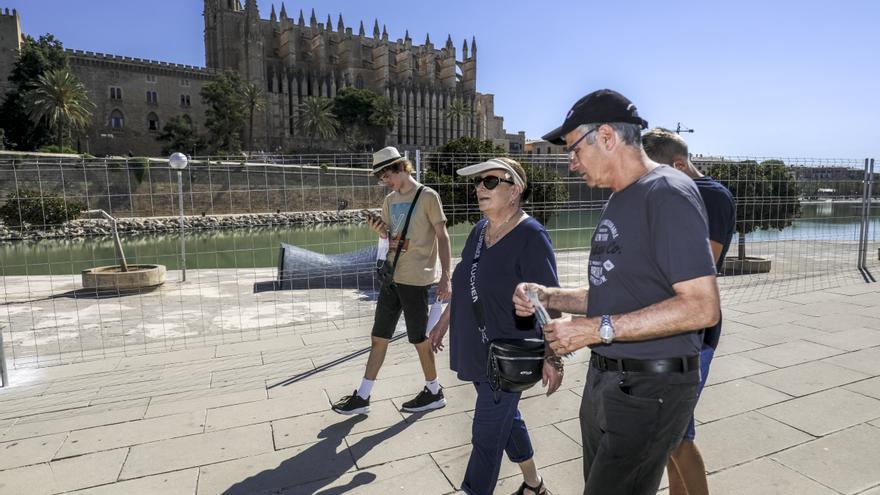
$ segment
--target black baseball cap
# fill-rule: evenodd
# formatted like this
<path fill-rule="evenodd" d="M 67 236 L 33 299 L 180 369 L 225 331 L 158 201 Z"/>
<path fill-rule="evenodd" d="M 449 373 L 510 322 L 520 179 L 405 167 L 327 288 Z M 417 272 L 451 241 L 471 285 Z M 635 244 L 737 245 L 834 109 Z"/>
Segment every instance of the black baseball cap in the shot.
<path fill-rule="evenodd" d="M 561 145 L 565 144 L 564 136 L 582 124 L 622 122 L 639 125 L 643 129 L 648 128 L 648 123 L 639 116 L 635 105 L 623 95 L 610 89 L 601 89 L 588 94 L 577 101 L 569 111 L 562 125 L 542 137 L 545 141 Z"/>

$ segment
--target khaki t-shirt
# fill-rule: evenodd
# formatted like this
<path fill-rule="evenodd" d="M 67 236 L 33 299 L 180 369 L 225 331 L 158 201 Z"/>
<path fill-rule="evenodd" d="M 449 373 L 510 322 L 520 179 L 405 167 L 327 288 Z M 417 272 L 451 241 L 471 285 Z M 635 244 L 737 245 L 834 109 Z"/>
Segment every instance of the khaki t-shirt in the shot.
<path fill-rule="evenodd" d="M 425 186 L 413 210 L 404 244 L 394 274 L 394 281 L 406 285 L 426 286 L 438 282 L 438 242 L 434 228 L 435 224 L 446 221 L 438 193 Z M 393 262 L 400 235 L 403 229 L 406 217 L 419 185 L 404 195 L 393 192 L 386 196 L 382 208 L 382 218 L 391 230 L 391 235 L 387 257 L 388 262 Z"/>

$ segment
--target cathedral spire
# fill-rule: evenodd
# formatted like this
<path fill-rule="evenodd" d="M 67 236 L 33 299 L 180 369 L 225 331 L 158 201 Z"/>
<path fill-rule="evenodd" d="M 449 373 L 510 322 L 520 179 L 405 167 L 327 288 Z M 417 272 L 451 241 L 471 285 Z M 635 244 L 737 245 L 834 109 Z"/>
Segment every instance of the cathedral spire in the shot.
<path fill-rule="evenodd" d="M 299 14 L 298 24 L 300 27 L 304 27 L 305 23 L 303 13 L 301 8 Z"/>
<path fill-rule="evenodd" d="M 426 33 L 426 36 L 425 45 L 429 45 L 431 44 L 430 37 L 429 33 Z"/>
<path fill-rule="evenodd" d="M 378 39 L 380 36 L 378 21 L 377 19 L 374 19 L 373 36 L 374 38 Z"/>
<path fill-rule="evenodd" d="M 282 20 L 288 19 L 287 18 L 286 8 L 284 2 L 282 1 L 281 5 L 280 16 Z"/>
<path fill-rule="evenodd" d="M 339 15 L 337 27 L 337 31 L 341 33 L 345 33 L 345 26 L 343 20 L 342 14 L 340 13 Z"/>
<path fill-rule="evenodd" d="M 312 8 L 311 13 L 310 21 L 310 25 L 311 27 L 315 27 L 317 25 L 317 21 L 314 8 Z"/>
<path fill-rule="evenodd" d="M 453 48 L 453 43 L 451 38 L 451 34 L 449 34 L 446 43 L 446 47 L 449 48 Z"/>
<path fill-rule="evenodd" d="M 359 32 L 359 36 L 361 36 L 361 37 L 365 36 L 365 31 L 363 22 L 361 19 L 360 23 Z"/>
<path fill-rule="evenodd" d="M 271 7 L 270 19 L 273 23 L 277 22 L 277 18 L 274 5 L 273 3 Z"/>
<path fill-rule="evenodd" d="M 475 57 L 477 52 L 477 44 L 475 38 L 476 37 L 472 37 L 472 41 L 471 45 L 472 49 L 472 56 Z"/>
<path fill-rule="evenodd" d="M 468 43 L 466 39 L 464 39 L 462 51 L 462 55 L 463 59 L 467 59 L 468 57 Z"/>
<path fill-rule="evenodd" d="M 385 25 L 383 23 L 382 35 L 382 39 L 385 41 L 389 40 L 388 39 L 388 33 Z"/>
<path fill-rule="evenodd" d="M 330 15 L 329 12 L 327 18 L 326 27 L 327 31 L 331 31 L 332 33 L 332 20 Z"/>

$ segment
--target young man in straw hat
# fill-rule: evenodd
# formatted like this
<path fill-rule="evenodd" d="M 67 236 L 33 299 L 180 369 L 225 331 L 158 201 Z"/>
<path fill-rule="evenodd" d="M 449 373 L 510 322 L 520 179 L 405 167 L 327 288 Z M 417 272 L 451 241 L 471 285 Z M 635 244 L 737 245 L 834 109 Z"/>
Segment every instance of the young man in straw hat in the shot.
<path fill-rule="evenodd" d="M 367 223 L 381 237 L 390 240 L 386 263 L 393 263 L 397 259 L 393 274 L 394 283 L 380 290 L 372 332 L 371 348 L 363 379 L 359 387 L 350 395 L 344 397 L 332 406 L 333 411 L 342 414 L 367 414 L 369 410 L 369 399 L 401 312 L 405 317 L 408 339 L 416 348 L 425 378 L 425 387 L 411 400 L 403 404 L 402 411 L 419 412 L 445 407 L 446 402 L 438 379 L 434 357 L 426 332 L 429 305 L 428 294 L 430 286 L 437 282 L 436 264 L 439 256 L 441 271 L 436 296 L 442 300 L 448 299 L 450 292 L 450 268 L 451 250 L 444 212 L 437 192 L 418 183 L 412 176 L 413 165 L 393 147 L 386 147 L 373 154 L 373 173 L 383 185 L 393 191 L 384 198 L 381 218 L 370 218 Z M 410 209 L 412 211 L 399 257 L 397 251 Z"/>

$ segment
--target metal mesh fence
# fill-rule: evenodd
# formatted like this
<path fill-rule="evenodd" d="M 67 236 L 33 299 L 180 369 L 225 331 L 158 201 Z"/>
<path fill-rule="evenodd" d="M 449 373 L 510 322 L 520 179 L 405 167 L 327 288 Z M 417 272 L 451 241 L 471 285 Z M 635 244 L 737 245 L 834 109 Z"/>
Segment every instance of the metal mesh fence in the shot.
<path fill-rule="evenodd" d="M 372 320 L 376 295 L 370 266 L 376 237 L 363 223 L 362 208 L 379 208 L 386 191 L 371 174 L 371 154 L 298 156 L 206 157 L 194 159 L 182 173 L 186 281 L 181 270 L 178 179 L 166 160 L 136 158 L 128 159 L 0 158 L 0 320 L 7 358 L 13 366 L 47 365 L 111 356 L 149 353 L 296 334 L 317 342 L 325 331 L 363 333 Z M 757 274 L 733 262 L 719 282 L 725 302 L 741 303 L 865 281 L 857 266 L 861 240 L 866 241 L 866 269 L 878 273 L 879 191 L 873 191 L 873 202 L 864 201 L 865 164 L 859 160 L 779 159 L 782 172 L 767 175 L 768 159 L 751 157 L 693 157 L 697 166 L 736 189 L 742 210 L 737 225 L 745 234 L 745 255 L 770 262 L 769 271 Z M 582 178 L 570 174 L 566 157 L 559 155 L 517 155 L 531 177 L 532 195 L 525 209 L 545 223 L 557 251 L 561 284 L 570 286 L 586 284 L 589 243 L 609 191 L 587 187 Z M 448 218 L 454 259 L 479 214 L 471 185 L 451 171 L 489 156 L 411 153 L 419 180 L 440 192 Z M 103 291 L 83 287 L 83 270 L 118 264 L 108 220 L 77 218 L 77 210 L 103 210 L 115 217 L 128 264 L 165 266 L 165 283 L 157 287 Z M 738 256 L 743 238 L 735 236 L 728 257 Z M 283 244 L 287 246 L 288 280 L 278 279 L 284 264 Z M 862 217 L 867 207 L 867 231 Z"/>

